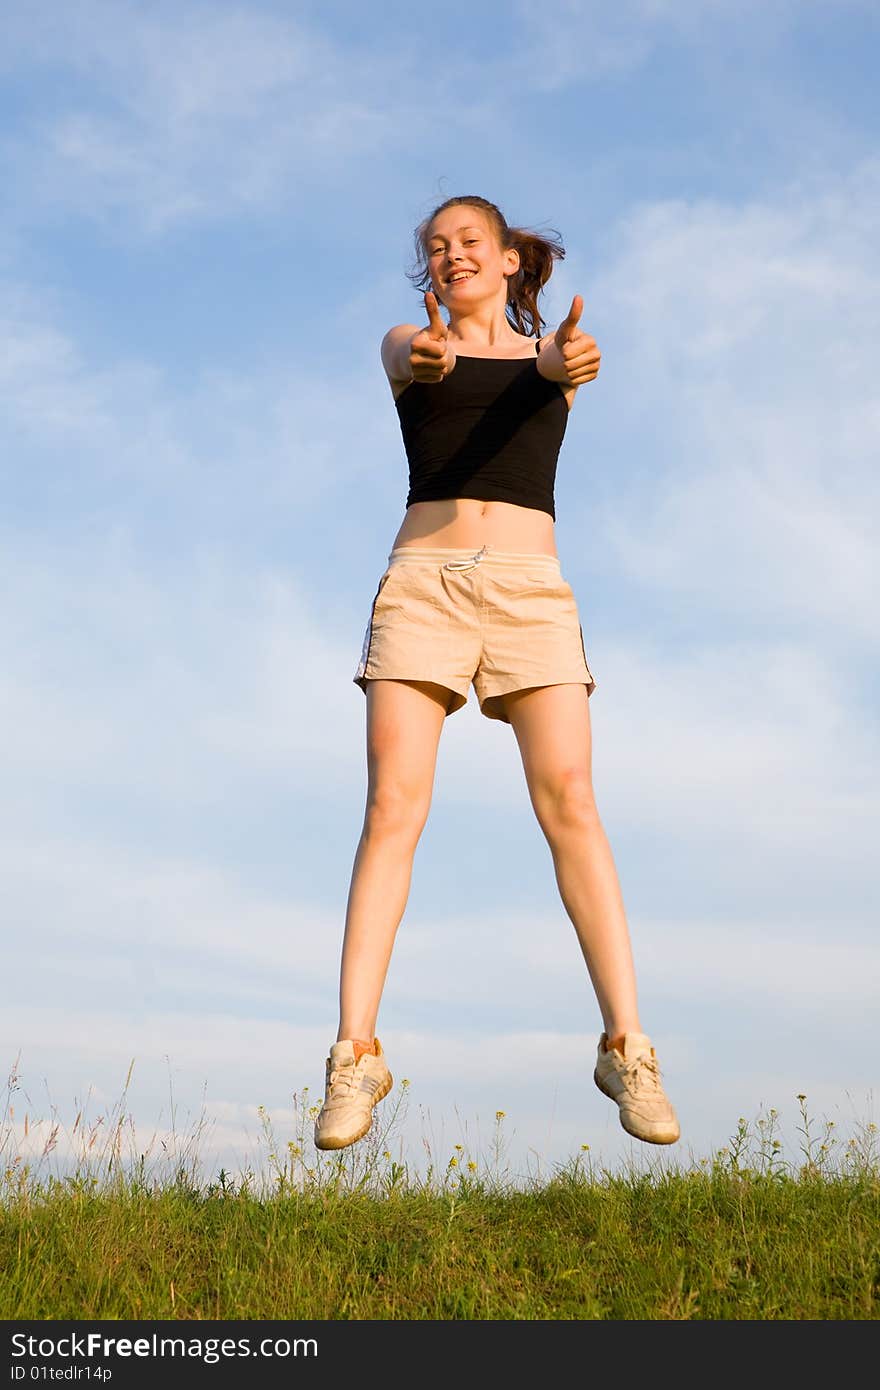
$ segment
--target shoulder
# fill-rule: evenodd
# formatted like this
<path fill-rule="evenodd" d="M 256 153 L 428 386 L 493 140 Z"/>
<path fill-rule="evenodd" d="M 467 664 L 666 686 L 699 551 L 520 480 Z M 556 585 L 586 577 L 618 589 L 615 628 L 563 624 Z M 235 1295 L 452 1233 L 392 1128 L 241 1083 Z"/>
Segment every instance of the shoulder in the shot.
<path fill-rule="evenodd" d="M 539 366 L 537 371 L 548 380 L 555 381 L 566 402 L 569 411 L 571 411 L 579 387 L 568 385 L 566 380 L 559 380 L 553 369 L 543 368 Z M 552 329 L 538 340 L 539 348 L 536 356 L 540 357 L 545 348 L 553 343 L 556 330 Z M 546 376 L 549 369 L 550 375 Z"/>
<path fill-rule="evenodd" d="M 383 366 L 390 381 L 400 380 L 399 369 L 399 361 L 400 349 L 407 344 L 414 334 L 420 330 L 419 325 L 406 323 L 396 325 L 388 330 L 381 341 L 380 354 Z"/>
<path fill-rule="evenodd" d="M 411 323 L 402 323 L 394 326 L 387 331 L 382 340 L 381 348 L 384 354 L 386 345 L 397 344 L 405 340 L 407 340 L 424 325 L 419 325 Z"/>

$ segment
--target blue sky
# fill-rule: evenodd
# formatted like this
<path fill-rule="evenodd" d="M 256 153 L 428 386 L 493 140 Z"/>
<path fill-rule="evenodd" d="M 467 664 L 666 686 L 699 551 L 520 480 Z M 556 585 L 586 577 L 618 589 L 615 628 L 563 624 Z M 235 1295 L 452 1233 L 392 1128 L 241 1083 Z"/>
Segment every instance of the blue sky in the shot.
<path fill-rule="evenodd" d="M 643 1023 L 655 1040 L 684 1132 L 672 1162 L 723 1148 L 743 1118 L 775 1107 L 796 1150 L 797 1094 L 842 1131 L 877 1118 L 877 503 L 880 157 L 875 86 L 880 27 L 874 5 L 831 0 L 592 3 L 406 5 L 33 3 L 7 16 L 2 71 L 3 216 L 0 225 L 2 567 L 5 996 L 0 1022 L 3 1062 L 21 1074 L 15 1116 L 38 1147 L 54 1112 L 68 1131 L 83 1098 L 94 1115 L 115 1105 L 134 1059 L 126 1106 L 138 1135 L 166 1135 L 172 1116 L 207 1114 L 204 1162 L 258 1163 L 261 1104 L 283 1139 L 293 1132 L 293 1093 L 318 1097 L 335 1028 L 338 950 L 365 789 L 364 697 L 352 681 L 372 597 L 404 510 L 406 462 L 378 345 L 392 323 L 421 320 L 421 298 L 406 279 L 415 224 L 450 193 L 478 193 L 498 203 L 511 223 L 558 229 L 567 248 L 542 302 L 552 327 L 578 292 L 603 355 L 600 378 L 579 393 L 558 463 L 556 547 L 578 600 L 596 692 L 591 701 L 596 796 L 618 867 L 636 955 Z M 434 796 L 378 1024 L 395 1076 L 411 1081 L 399 1141 L 412 1163 L 484 1141 L 501 1109 L 514 1168 L 563 1162 L 584 1144 L 611 1165 L 635 1152 L 590 1076 L 600 1020 L 508 727 L 480 717 L 473 694 L 443 733 Z"/>

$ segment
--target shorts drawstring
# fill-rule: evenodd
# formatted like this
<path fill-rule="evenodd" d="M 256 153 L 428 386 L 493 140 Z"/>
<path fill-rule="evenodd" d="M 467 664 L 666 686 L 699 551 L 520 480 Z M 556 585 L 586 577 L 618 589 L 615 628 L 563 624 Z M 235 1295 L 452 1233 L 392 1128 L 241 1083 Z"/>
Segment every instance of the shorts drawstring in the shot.
<path fill-rule="evenodd" d="M 484 545 L 474 556 L 458 561 L 454 560 L 445 562 L 442 567 L 447 569 L 459 571 L 468 570 L 476 566 L 480 561 L 484 554 L 488 552 L 488 546 Z"/>

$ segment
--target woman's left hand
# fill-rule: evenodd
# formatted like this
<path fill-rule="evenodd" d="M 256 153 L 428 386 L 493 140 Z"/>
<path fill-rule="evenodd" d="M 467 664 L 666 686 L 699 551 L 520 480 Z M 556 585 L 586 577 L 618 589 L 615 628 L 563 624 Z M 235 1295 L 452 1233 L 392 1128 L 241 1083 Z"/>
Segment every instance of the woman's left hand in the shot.
<path fill-rule="evenodd" d="M 594 338 L 579 328 L 578 324 L 583 311 L 583 298 L 577 294 L 573 298 L 568 315 L 559 325 L 554 335 L 553 344 L 548 344 L 540 356 L 553 347 L 558 351 L 562 370 L 564 374 L 563 381 L 572 386 L 579 386 L 594 379 L 598 375 L 601 355 Z"/>

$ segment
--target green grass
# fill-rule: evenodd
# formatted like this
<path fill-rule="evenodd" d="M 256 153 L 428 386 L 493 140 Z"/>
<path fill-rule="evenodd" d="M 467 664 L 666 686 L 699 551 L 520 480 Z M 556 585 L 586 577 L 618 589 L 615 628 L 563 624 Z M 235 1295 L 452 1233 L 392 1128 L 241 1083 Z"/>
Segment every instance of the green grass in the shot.
<path fill-rule="evenodd" d="M 502 1112 L 498 1112 L 489 1156 L 475 1159 L 459 1144 L 443 1162 L 418 1173 L 392 1157 L 392 1135 L 406 1101 L 406 1084 L 364 1142 L 338 1154 L 318 1154 L 309 1140 L 315 1111 L 305 1091 L 297 1101 L 297 1138 L 277 1145 L 269 1117 L 261 1111 L 268 1163 L 264 1174 L 199 1176 L 198 1130 L 164 1150 L 164 1167 L 136 1148 L 123 1159 L 123 1139 L 134 1140 L 122 1101 L 113 1114 L 87 1124 L 80 1112 L 66 1141 L 75 1158 L 62 1172 L 50 1168 L 61 1125 L 49 1128 L 36 1161 L 24 1158 L 12 1101 L 14 1073 L 0 1121 L 0 1319 L 196 1319 L 580 1320 L 875 1319 L 880 1307 L 880 1177 L 874 1124 L 863 1125 L 847 1140 L 829 1122 L 816 1129 L 800 1096 L 799 1158 L 783 1160 L 776 1111 L 765 1112 L 751 1125 L 741 1118 L 727 1147 L 689 1167 L 647 1159 L 616 1172 L 595 1168 L 587 1147 L 546 1179 L 512 1183 L 505 1165 Z"/>

